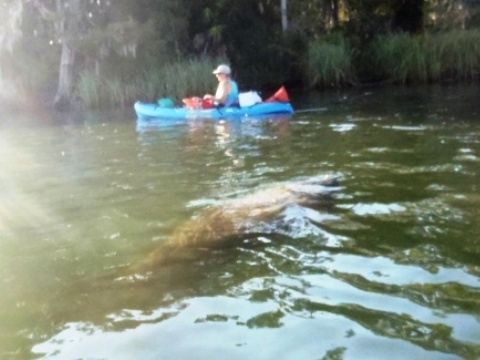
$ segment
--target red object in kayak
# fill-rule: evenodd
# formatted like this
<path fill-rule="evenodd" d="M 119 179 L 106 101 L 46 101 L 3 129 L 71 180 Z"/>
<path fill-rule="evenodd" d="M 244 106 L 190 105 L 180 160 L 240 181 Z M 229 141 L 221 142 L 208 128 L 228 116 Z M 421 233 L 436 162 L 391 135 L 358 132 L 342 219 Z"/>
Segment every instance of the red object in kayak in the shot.
<path fill-rule="evenodd" d="M 282 86 L 276 93 L 264 101 L 265 102 L 290 102 L 289 96 L 284 86 Z"/>
<path fill-rule="evenodd" d="M 182 100 L 188 109 L 210 109 L 215 107 L 215 104 L 213 100 L 209 99 L 202 99 L 199 97 L 191 97 L 189 98 L 185 98 Z"/>
<path fill-rule="evenodd" d="M 202 104 L 203 100 L 199 97 L 192 97 L 188 98 L 185 98 L 182 100 L 186 107 L 190 109 L 198 109 L 202 108 Z"/>
<path fill-rule="evenodd" d="M 204 99 L 202 103 L 202 108 L 205 109 L 210 109 L 215 108 L 215 104 L 213 100 L 209 99 Z"/>

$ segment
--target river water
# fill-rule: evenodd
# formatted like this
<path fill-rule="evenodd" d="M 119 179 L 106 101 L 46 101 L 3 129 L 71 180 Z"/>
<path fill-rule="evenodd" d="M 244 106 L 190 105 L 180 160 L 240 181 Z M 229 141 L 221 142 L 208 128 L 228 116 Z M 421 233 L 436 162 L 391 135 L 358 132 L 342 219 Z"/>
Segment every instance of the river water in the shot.
<path fill-rule="evenodd" d="M 480 359 L 480 87 L 474 85 L 377 88 L 292 96 L 298 113 L 290 117 L 215 121 L 199 120 L 165 126 L 160 123 L 137 123 L 133 112 L 91 112 L 68 117 L 35 112 L 4 112 L 0 119 L 0 359 L 107 359 Z M 240 234 L 216 249 L 201 248 L 195 255 L 152 267 L 141 274 L 124 270 L 148 257 L 191 218 L 209 221 L 201 215 L 213 207 L 228 208 L 230 199 L 240 199 L 259 190 L 326 175 L 338 176 L 340 186 L 321 202 L 313 205 L 291 202 L 278 211 L 275 219 L 256 232 Z M 247 215 L 259 204 L 244 200 Z M 236 223 L 249 221 L 237 214 Z M 219 231 L 214 223 L 209 230 Z"/>

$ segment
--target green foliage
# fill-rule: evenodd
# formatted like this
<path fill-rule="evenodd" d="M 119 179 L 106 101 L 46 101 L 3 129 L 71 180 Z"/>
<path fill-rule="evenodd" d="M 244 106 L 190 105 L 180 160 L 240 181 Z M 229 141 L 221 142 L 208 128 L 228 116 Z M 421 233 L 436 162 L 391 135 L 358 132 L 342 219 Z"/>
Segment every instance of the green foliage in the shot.
<path fill-rule="evenodd" d="M 212 56 L 226 56 L 231 60 L 235 79 L 239 82 L 241 87 L 246 89 L 273 86 L 289 81 L 301 82 L 300 72 L 304 63 L 303 59 L 306 52 L 306 35 L 295 29 L 283 35 L 280 20 L 279 2 L 251 0 L 233 1 L 221 1 L 199 0 L 192 3 L 193 10 L 189 20 L 191 36 L 203 39 L 203 44 L 194 50 Z"/>
<path fill-rule="evenodd" d="M 164 83 L 165 95 L 180 99 L 186 96 L 195 96 L 202 95 L 207 92 L 211 92 L 215 90 L 217 84 L 217 80 L 212 73 L 213 69 L 217 66 L 218 61 L 210 59 L 205 59 L 201 60 L 187 60 L 168 65 L 164 69 Z"/>
<path fill-rule="evenodd" d="M 352 80 L 353 75 L 352 66 L 352 51 L 350 47 L 343 37 L 339 37 L 334 42 L 322 40 L 311 43 L 308 50 L 308 75 L 309 85 L 313 87 L 319 86 L 324 87 L 332 86 L 337 87 Z"/>
<path fill-rule="evenodd" d="M 202 59 L 198 60 L 188 59 L 169 63 L 161 67 L 152 67 L 140 72 L 138 76 L 131 81 L 118 75 L 110 79 L 99 76 L 92 72 L 83 72 L 80 76 L 77 88 L 77 95 L 84 104 L 89 108 L 118 106 L 133 102 L 140 99 L 154 101 L 162 97 L 168 96 L 180 102 L 182 98 L 192 96 L 201 96 L 205 93 L 215 91 L 217 82 L 212 73 L 213 69 L 221 62 L 225 62 L 225 59 Z"/>
<path fill-rule="evenodd" d="M 79 97 L 87 107 L 92 108 L 99 107 L 104 100 L 103 95 L 102 83 L 98 77 L 94 73 L 90 72 L 85 72 L 80 75 L 78 83 L 77 93 Z"/>
<path fill-rule="evenodd" d="M 435 48 L 439 58 L 438 62 L 442 65 L 438 75 L 452 78 L 470 80 L 478 79 L 480 75 L 480 29 L 464 31 L 457 30 L 448 33 L 431 36 L 432 47 Z"/>
<path fill-rule="evenodd" d="M 372 53 L 375 61 L 377 71 L 381 77 L 386 77 L 403 83 L 409 80 L 416 79 L 425 81 L 427 78 L 427 70 L 425 60 L 425 53 L 419 37 L 413 37 L 405 33 L 396 35 L 384 36 L 379 37 L 374 41 Z"/>
<path fill-rule="evenodd" d="M 378 37 L 372 44 L 372 54 L 377 69 L 384 78 L 403 83 L 416 82 L 439 81 L 443 79 L 449 79 L 474 80 L 480 77 L 480 30 L 470 30 L 468 31 L 454 31 L 446 33 L 428 34 L 414 36 L 406 34 L 400 34 Z"/>
<path fill-rule="evenodd" d="M 61 44 L 68 44 L 77 54 L 72 72 L 76 93 L 88 106 L 121 105 L 140 99 L 156 100 L 160 95 L 178 98 L 210 92 L 217 86 L 210 70 L 218 64 L 217 57 L 231 59 L 235 78 L 243 89 L 275 87 L 281 84 L 320 87 L 341 86 L 354 80 L 365 81 L 393 80 L 400 83 L 435 81 L 446 79 L 475 80 L 479 78 L 479 47 L 480 5 L 479 1 L 387 0 L 342 1 L 338 0 L 288 0 L 289 31 L 282 32 L 280 1 L 252 0 L 231 1 L 221 0 L 142 0 L 90 1 L 66 0 L 58 2 L 4 0 L 0 6 L 0 86 L 0 95 L 39 93 L 52 92 L 59 78 Z M 392 33 L 401 30 L 417 34 Z M 194 57 L 203 60 L 185 60 Z"/>
<path fill-rule="evenodd" d="M 104 80 L 97 76 L 92 72 L 83 72 L 79 78 L 77 89 L 77 95 L 86 107 L 91 108 L 98 108 L 106 106 L 110 106 L 111 107 L 125 104 L 130 99 L 129 95 L 133 96 L 137 93 L 128 91 L 125 85 L 125 82 L 118 78 Z"/>
<path fill-rule="evenodd" d="M 22 101 L 29 100 L 28 98 L 33 96 L 40 97 L 37 93 L 40 94 L 51 90 L 56 84 L 56 77 L 60 52 L 58 46 L 52 46 L 38 42 L 32 41 L 28 43 L 29 47 L 23 47 L 15 46 L 12 52 L 8 52 L 0 53 L 0 96 L 7 99 Z"/>

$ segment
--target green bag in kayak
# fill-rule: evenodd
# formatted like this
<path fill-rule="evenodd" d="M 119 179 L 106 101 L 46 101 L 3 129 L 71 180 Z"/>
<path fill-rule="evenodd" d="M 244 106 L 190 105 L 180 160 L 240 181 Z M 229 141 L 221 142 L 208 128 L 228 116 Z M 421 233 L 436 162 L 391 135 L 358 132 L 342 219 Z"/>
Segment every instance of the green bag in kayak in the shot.
<path fill-rule="evenodd" d="M 166 97 L 167 98 L 162 98 L 158 100 L 158 103 L 159 107 L 164 108 L 174 108 L 175 106 L 175 105 L 174 101 L 170 98 Z"/>

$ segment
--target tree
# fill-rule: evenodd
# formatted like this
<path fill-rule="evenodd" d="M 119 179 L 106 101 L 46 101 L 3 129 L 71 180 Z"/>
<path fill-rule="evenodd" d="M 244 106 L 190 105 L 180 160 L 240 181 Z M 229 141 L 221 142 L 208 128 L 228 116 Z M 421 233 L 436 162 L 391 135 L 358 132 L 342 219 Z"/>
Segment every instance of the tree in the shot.
<path fill-rule="evenodd" d="M 152 24 L 148 20 L 141 24 L 136 18 L 140 18 L 144 13 L 138 10 L 152 2 L 146 0 L 134 2 L 126 0 L 117 0 L 113 3 L 109 1 L 63 0 L 56 0 L 55 9 L 51 10 L 37 0 L 37 7 L 44 18 L 51 19 L 56 30 L 56 36 L 61 44 L 61 54 L 57 89 L 53 104 L 58 109 L 67 109 L 72 106 L 76 76 L 82 69 L 76 62 L 80 58 L 84 58 L 83 65 L 93 63 L 97 77 L 102 75 L 102 64 L 108 60 L 114 53 L 117 57 L 136 58 L 138 45 L 143 41 L 148 41 L 154 32 Z"/>
<path fill-rule="evenodd" d="M 59 74 L 58 86 L 54 101 L 54 106 L 58 109 L 62 110 L 70 108 L 72 100 L 74 77 L 73 71 L 76 54 L 73 44 L 75 36 L 79 34 L 85 21 L 85 6 L 86 2 L 81 0 L 56 0 L 56 12 L 61 15 L 61 19 L 58 25 L 62 47 Z"/>
<path fill-rule="evenodd" d="M 282 28 L 283 32 L 286 32 L 288 29 L 288 19 L 287 4 L 287 0 L 281 0 L 281 16 Z"/>
<path fill-rule="evenodd" d="M 12 51 L 14 44 L 21 38 L 22 34 L 21 29 L 21 25 L 23 10 L 23 2 L 16 0 L 4 0 L 0 5 L 0 50 Z"/>
<path fill-rule="evenodd" d="M 8 81 L 7 78 L 9 71 L 5 68 L 9 67 L 9 61 L 7 65 L 7 60 L 12 52 L 14 45 L 18 42 L 22 35 L 21 28 L 21 24 L 23 9 L 23 2 L 12 0 L 5 0 L 0 5 L 0 94 L 5 93 L 9 93 L 6 89 Z M 13 92 L 10 88 L 10 93 Z"/>
<path fill-rule="evenodd" d="M 424 8 L 425 4 L 425 0 L 403 0 L 397 5 L 393 21 L 393 26 L 395 30 L 399 30 L 412 33 L 417 33 L 423 30 Z"/>

